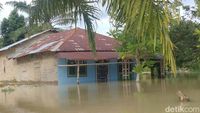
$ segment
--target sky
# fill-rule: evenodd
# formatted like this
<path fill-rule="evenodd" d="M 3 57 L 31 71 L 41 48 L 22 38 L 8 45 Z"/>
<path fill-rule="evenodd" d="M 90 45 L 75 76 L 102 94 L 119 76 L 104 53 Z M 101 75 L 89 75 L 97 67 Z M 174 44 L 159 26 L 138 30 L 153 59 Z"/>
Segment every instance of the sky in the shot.
<path fill-rule="evenodd" d="M 110 21 L 108 16 L 105 12 L 105 10 L 103 10 L 99 16 L 100 19 L 96 21 L 95 25 L 97 26 L 95 27 L 97 32 L 105 35 L 109 35 L 106 33 L 110 31 L 109 30 L 112 28 L 110 23 L 108 22 Z M 5 3 L 9 1 L 14 1 L 12 0 L 0 0 L 0 3 L 3 4 L 3 8 L 0 13 L 0 22 L 1 22 L 3 18 L 7 18 L 12 10 L 13 10 L 13 7 L 9 6 L 10 5 L 5 5 Z M 185 5 L 190 5 L 194 6 L 194 1 L 192 0 L 182 0 Z M 84 24 L 81 22 L 79 22 L 78 25 L 79 27 L 84 28 Z M 16 1 L 27 1 L 25 2 L 29 3 L 33 0 L 13 0 Z M 67 30 L 67 27 L 63 27 L 61 28 L 66 28 Z"/>

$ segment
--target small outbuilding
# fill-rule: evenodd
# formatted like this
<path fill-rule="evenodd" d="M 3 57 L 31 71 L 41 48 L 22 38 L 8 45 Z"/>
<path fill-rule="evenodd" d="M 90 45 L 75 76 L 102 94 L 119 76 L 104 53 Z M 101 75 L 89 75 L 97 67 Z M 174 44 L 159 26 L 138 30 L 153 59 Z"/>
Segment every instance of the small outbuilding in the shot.
<path fill-rule="evenodd" d="M 89 46 L 86 30 L 79 28 L 63 31 L 48 30 L 30 37 L 22 40 L 4 48 L 0 49 L 0 63 L 1 61 L 0 70 L 0 81 L 22 81 L 45 82 L 58 82 L 59 84 L 74 83 L 97 82 L 104 82 L 121 80 L 126 79 L 135 79 L 135 75 L 132 71 L 134 64 L 134 60 L 130 59 L 125 60 L 121 60 L 116 50 L 119 45 L 119 43 L 113 38 L 96 33 L 95 35 L 96 49 L 96 53 L 94 54 Z"/>

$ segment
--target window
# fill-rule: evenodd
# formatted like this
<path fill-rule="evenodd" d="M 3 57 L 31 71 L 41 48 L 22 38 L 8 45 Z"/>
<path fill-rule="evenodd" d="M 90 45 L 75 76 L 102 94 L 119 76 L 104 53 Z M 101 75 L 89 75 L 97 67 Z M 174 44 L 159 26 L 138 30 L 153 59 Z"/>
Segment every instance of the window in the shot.
<path fill-rule="evenodd" d="M 68 77 L 77 77 L 77 66 L 69 66 L 68 69 Z M 87 66 L 80 66 L 79 70 L 80 69 L 79 73 L 80 71 L 80 77 L 86 77 L 87 75 Z M 67 64 L 69 65 L 73 65 L 78 63 L 74 60 L 68 60 Z M 87 64 L 86 61 L 79 61 L 80 64 Z"/>

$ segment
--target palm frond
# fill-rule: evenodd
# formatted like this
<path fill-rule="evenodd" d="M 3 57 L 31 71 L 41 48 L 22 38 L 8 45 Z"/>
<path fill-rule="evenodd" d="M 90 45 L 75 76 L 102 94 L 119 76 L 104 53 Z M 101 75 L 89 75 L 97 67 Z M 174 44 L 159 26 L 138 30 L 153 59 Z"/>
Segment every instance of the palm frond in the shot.
<path fill-rule="evenodd" d="M 24 1 L 25 2 L 17 1 L 19 2 L 15 1 L 10 1 L 5 3 L 7 4 L 5 5 L 9 5 L 12 6 L 16 9 L 18 10 L 26 13 L 29 14 L 29 13 L 31 6 Z"/>
<path fill-rule="evenodd" d="M 32 15 L 31 19 L 33 23 L 36 22 L 44 22 L 48 20 L 46 19 L 50 19 L 52 20 L 54 18 L 61 17 L 66 19 L 67 18 L 68 18 L 74 21 L 63 21 L 67 23 L 64 24 L 75 24 L 75 27 L 78 21 L 82 21 L 83 20 L 85 24 L 85 28 L 87 29 L 87 32 L 90 43 L 90 46 L 94 52 L 95 50 L 95 42 L 94 37 L 95 39 L 94 32 L 95 31 L 94 28 L 93 21 L 94 21 L 99 18 L 97 18 L 99 9 L 93 5 L 97 2 L 96 1 L 88 0 L 33 0 L 33 8 L 31 14 Z"/>
<path fill-rule="evenodd" d="M 197 16 L 200 17 L 200 1 L 198 0 L 194 0 L 196 4 L 197 8 Z"/>
<path fill-rule="evenodd" d="M 169 27 L 170 21 L 173 17 L 172 16 L 172 10 L 175 11 L 173 9 L 169 8 L 170 3 L 168 1 L 162 0 L 111 0 L 102 0 L 103 5 L 106 6 L 108 11 L 112 18 L 115 18 L 115 20 L 124 23 L 124 30 L 127 32 L 132 32 L 138 40 L 143 41 L 150 39 L 154 39 L 154 47 L 157 42 L 158 39 L 162 45 L 162 52 L 165 59 L 165 63 L 170 65 L 172 70 L 175 75 L 176 71 L 176 66 L 173 52 L 173 48 L 174 46 L 170 39 L 169 34 Z"/>

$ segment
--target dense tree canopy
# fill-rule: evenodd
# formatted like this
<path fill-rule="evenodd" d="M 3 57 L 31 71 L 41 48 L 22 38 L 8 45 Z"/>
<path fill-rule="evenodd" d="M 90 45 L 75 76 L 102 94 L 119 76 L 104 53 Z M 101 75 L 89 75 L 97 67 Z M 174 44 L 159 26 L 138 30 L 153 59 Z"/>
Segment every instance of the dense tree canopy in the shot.
<path fill-rule="evenodd" d="M 177 66 L 181 68 L 197 68 L 200 63 L 200 48 L 198 48 L 199 41 L 198 43 L 199 38 L 197 34 L 195 34 L 196 30 L 199 29 L 200 29 L 200 24 L 189 20 L 188 21 L 184 20 L 183 20 L 179 23 L 181 24 L 172 25 L 170 28 L 170 34 L 172 41 L 175 45 L 176 46 L 175 53 L 176 58 Z"/>
<path fill-rule="evenodd" d="M 8 18 L 9 19 L 4 18 L 1 24 L 1 31 L 3 39 L 3 46 L 5 46 L 10 44 L 14 42 L 22 39 L 25 38 L 25 31 L 23 30 L 25 26 L 25 23 L 24 16 L 18 14 L 16 10 L 13 10 L 10 14 Z"/>

